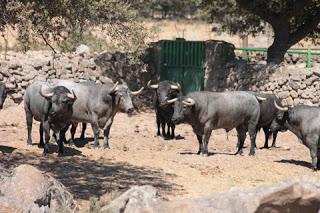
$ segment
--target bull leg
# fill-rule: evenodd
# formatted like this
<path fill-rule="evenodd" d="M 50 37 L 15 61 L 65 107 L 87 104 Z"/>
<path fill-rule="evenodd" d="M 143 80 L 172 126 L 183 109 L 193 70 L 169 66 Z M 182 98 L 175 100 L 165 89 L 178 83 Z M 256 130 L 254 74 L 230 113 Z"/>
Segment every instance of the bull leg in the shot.
<path fill-rule="evenodd" d="M 28 146 L 32 146 L 32 127 L 33 117 L 31 113 L 30 112 L 26 112 L 26 120 L 28 133 L 27 144 Z"/>
<path fill-rule="evenodd" d="M 276 140 L 278 132 L 279 131 L 275 131 L 274 133 L 273 131 L 273 138 L 272 147 L 276 148 Z"/>
<path fill-rule="evenodd" d="M 243 151 L 243 147 L 246 136 L 246 131 L 244 127 L 242 126 L 240 126 L 236 128 L 237 132 L 238 140 L 237 145 L 238 143 L 237 147 L 238 149 L 236 153 L 235 154 L 235 155 L 239 154 L 242 155 Z"/>
<path fill-rule="evenodd" d="M 166 124 L 164 120 L 162 119 L 161 123 L 162 135 L 164 139 L 166 137 L 165 126 Z"/>
<path fill-rule="evenodd" d="M 171 139 L 174 139 L 175 137 L 175 124 L 171 123 Z"/>
<path fill-rule="evenodd" d="M 249 122 L 248 126 L 248 130 L 251 142 L 249 156 L 254 156 L 255 152 L 255 148 L 256 142 L 255 144 L 256 138 L 256 124 Z"/>
<path fill-rule="evenodd" d="M 268 142 L 270 135 L 271 134 L 269 130 L 269 126 L 265 127 L 264 126 L 263 130 L 265 134 L 265 142 L 263 148 L 264 148 L 268 149 L 269 147 L 268 146 Z"/>
<path fill-rule="evenodd" d="M 202 148 L 203 146 L 201 154 L 204 156 L 208 156 L 208 144 L 212 131 L 212 129 L 207 127 L 207 128 L 204 129 L 204 134 L 202 138 Z"/>
<path fill-rule="evenodd" d="M 85 133 L 87 125 L 87 123 L 82 123 L 82 130 L 80 138 L 82 140 L 86 139 L 85 138 Z"/>
<path fill-rule="evenodd" d="M 202 136 L 197 134 L 197 138 L 199 143 L 199 149 L 197 153 L 199 155 L 202 151 Z"/>
<path fill-rule="evenodd" d="M 105 150 L 110 149 L 109 142 L 108 143 L 110 131 L 113 121 L 113 119 L 109 119 L 104 129 L 104 148 Z"/>
<path fill-rule="evenodd" d="M 95 141 L 94 145 L 97 150 L 99 147 L 99 126 L 96 124 L 91 124 L 92 126 L 93 131 L 94 135 L 94 141 Z"/>
<path fill-rule="evenodd" d="M 49 152 L 49 147 L 48 143 L 49 145 L 50 135 L 50 127 L 48 122 L 46 121 L 47 122 L 43 122 L 44 137 L 45 141 L 44 148 L 43 156 L 47 156 Z"/>
<path fill-rule="evenodd" d="M 317 135 L 313 135 L 311 136 L 307 136 L 304 144 L 305 144 L 309 147 L 310 151 L 310 153 L 312 160 L 312 167 L 315 172 L 318 168 L 317 166 L 318 160 L 318 155 L 317 157 L 318 151 L 318 143 L 319 137 Z"/>
<path fill-rule="evenodd" d="M 168 121 L 167 126 L 167 131 L 166 135 L 169 137 L 170 135 L 170 131 L 171 125 Z"/>
<path fill-rule="evenodd" d="M 39 130 L 40 143 L 38 145 L 39 148 L 43 148 L 44 147 L 43 134 L 43 125 L 44 124 L 40 123 Z"/>
<path fill-rule="evenodd" d="M 156 115 L 157 127 L 157 136 L 160 136 L 161 135 L 160 131 L 160 127 L 161 121 L 160 117 L 157 113 Z"/>
<path fill-rule="evenodd" d="M 317 155 L 317 160 L 318 160 L 317 164 L 317 168 L 320 168 L 320 148 L 318 144 Z"/>
<path fill-rule="evenodd" d="M 73 145 L 74 144 L 75 136 L 74 138 L 76 130 L 78 125 L 78 123 L 74 122 L 72 122 L 71 129 L 70 130 L 71 136 L 70 145 Z"/>
<path fill-rule="evenodd" d="M 63 143 L 67 144 L 68 142 L 66 139 L 65 134 L 67 131 L 69 127 L 69 124 L 67 124 L 66 127 L 61 130 L 60 129 L 60 134 L 59 134 L 61 139 Z M 54 133 L 51 135 L 55 138 L 57 145 L 58 143 L 59 137 L 58 139 L 55 133 Z"/>
<path fill-rule="evenodd" d="M 60 132 L 56 132 L 58 133 L 53 133 L 55 134 L 57 139 L 58 139 L 58 156 L 62 156 L 64 151 L 64 149 L 62 137 Z"/>

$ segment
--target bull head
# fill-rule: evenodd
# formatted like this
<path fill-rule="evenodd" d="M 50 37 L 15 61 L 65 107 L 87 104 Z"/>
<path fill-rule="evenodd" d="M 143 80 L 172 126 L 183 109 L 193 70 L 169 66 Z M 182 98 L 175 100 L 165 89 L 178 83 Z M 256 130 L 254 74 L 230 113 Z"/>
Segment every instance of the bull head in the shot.
<path fill-rule="evenodd" d="M 182 101 L 184 105 L 189 106 L 190 107 L 195 105 L 195 101 L 191 98 L 187 98 L 186 100 Z"/>
<path fill-rule="evenodd" d="M 40 93 L 40 95 L 46 98 L 50 98 L 55 94 L 53 92 L 47 93 L 44 91 L 43 92 L 43 88 L 42 85 L 41 85 L 39 93 Z"/>

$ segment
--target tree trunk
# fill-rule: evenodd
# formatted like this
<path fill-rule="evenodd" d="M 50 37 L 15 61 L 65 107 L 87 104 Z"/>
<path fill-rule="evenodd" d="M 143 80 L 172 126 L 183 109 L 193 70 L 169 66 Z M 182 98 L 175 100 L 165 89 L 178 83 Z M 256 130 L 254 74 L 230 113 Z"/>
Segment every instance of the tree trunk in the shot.
<path fill-rule="evenodd" d="M 290 47 L 289 42 L 289 31 L 284 28 L 280 28 L 273 27 L 274 29 L 274 35 L 275 33 L 273 44 L 268 48 L 267 55 L 267 63 L 272 63 L 279 64 L 284 60 L 284 56 L 286 52 Z"/>

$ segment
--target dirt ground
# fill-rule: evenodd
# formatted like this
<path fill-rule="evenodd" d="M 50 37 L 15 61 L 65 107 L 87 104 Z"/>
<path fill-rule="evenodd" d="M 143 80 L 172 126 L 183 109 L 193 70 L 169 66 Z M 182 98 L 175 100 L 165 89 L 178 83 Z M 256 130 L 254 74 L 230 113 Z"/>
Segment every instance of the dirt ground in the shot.
<path fill-rule="evenodd" d="M 83 209 L 88 207 L 90 197 L 97 197 L 113 190 L 125 190 L 134 185 L 150 184 L 156 187 L 163 198 L 172 200 L 199 197 L 213 192 L 225 190 L 231 187 L 250 187 L 273 183 L 298 174 L 308 174 L 315 175 L 320 178 L 320 172 L 313 172 L 310 168 L 310 157 L 308 149 L 299 143 L 296 137 L 291 132 L 279 133 L 278 142 L 279 148 L 257 150 L 254 157 L 248 156 L 249 142 L 247 138 L 244 156 L 234 156 L 236 149 L 236 137 L 235 132 L 229 133 L 229 139 L 223 130 L 214 131 L 209 144 L 210 157 L 199 156 L 195 154 L 198 148 L 198 144 L 190 126 L 184 124 L 177 126 L 176 131 L 179 139 L 167 141 L 155 136 L 156 132 L 155 116 L 153 111 L 139 113 L 131 117 L 120 113 L 116 115 L 114 124 L 111 130 L 110 144 L 111 150 L 105 151 L 101 148 L 97 150 L 93 148 L 92 132 L 90 127 L 86 133 L 87 139 L 83 141 L 77 141 L 74 147 L 65 146 L 65 156 L 59 158 L 56 152 L 57 146 L 52 143 L 50 157 L 42 157 L 42 150 L 37 147 L 39 140 L 38 123 L 34 121 L 33 136 L 33 146 L 29 148 L 26 144 L 27 135 L 23 105 L 16 105 L 0 111 L 0 163 L 8 168 L 21 164 L 31 164 L 52 175 L 63 183 L 74 195 Z M 264 140 L 264 134 L 260 132 L 257 139 L 257 146 L 262 147 Z M 77 136 L 81 135 L 79 130 Z"/>

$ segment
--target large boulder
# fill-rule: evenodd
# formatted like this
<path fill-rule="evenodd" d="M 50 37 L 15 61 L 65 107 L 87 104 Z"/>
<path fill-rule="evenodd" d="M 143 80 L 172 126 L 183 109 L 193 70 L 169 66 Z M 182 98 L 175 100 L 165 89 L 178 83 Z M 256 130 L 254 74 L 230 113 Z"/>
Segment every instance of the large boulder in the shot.
<path fill-rule="evenodd" d="M 150 208 L 150 206 L 161 199 L 157 198 L 157 192 L 155 188 L 151 186 L 147 185 L 145 186 L 135 186 L 130 189 L 124 193 L 108 205 L 102 208 L 100 212 L 118 213 L 122 213 L 123 212 L 128 213 L 141 212 L 141 210 L 146 208 Z"/>
<path fill-rule="evenodd" d="M 70 192 L 69 193 L 62 184 L 49 175 L 44 173 L 32 166 L 28 165 L 20 165 L 14 169 L 12 173 L 7 177 L 0 180 L 0 208 L 17 209 L 17 212 L 71 212 L 76 210 L 77 206 Z"/>
<path fill-rule="evenodd" d="M 300 176 L 279 183 L 272 186 L 259 187 L 250 189 L 236 188 L 232 188 L 227 191 L 219 193 L 214 193 L 208 196 L 196 199 L 177 201 L 164 201 L 156 198 L 154 189 L 150 188 L 136 187 L 128 191 L 102 209 L 111 212 L 137 213 L 135 212 L 152 213 L 172 213 L 176 212 L 185 213 L 205 213 L 209 212 L 222 213 L 250 213 L 257 212 L 261 213 L 274 212 L 293 212 L 291 213 L 306 212 L 311 213 L 320 211 L 320 182 L 316 177 L 310 176 Z M 150 196 L 150 191 L 152 192 Z"/>

